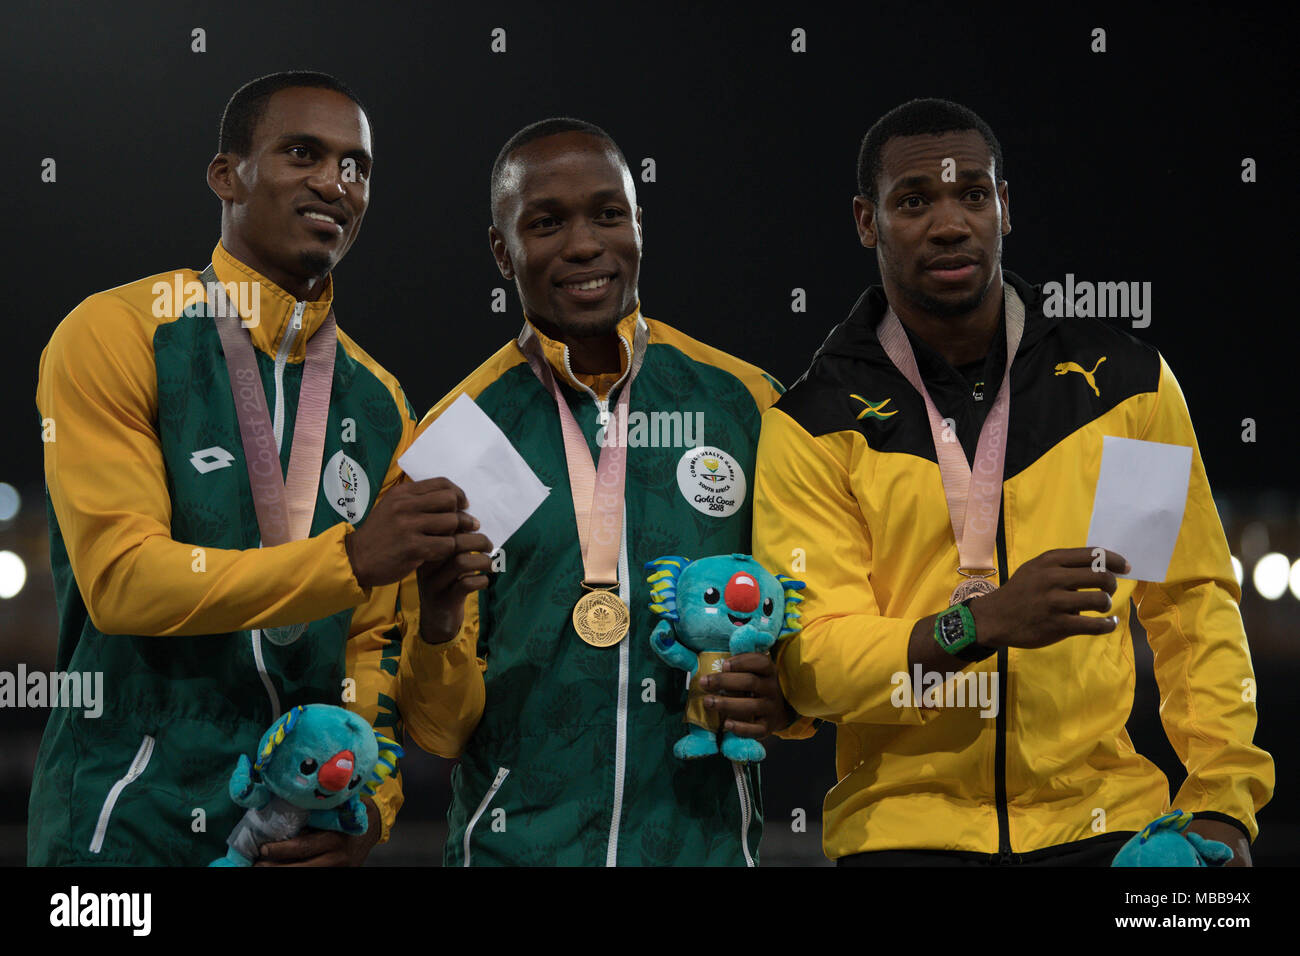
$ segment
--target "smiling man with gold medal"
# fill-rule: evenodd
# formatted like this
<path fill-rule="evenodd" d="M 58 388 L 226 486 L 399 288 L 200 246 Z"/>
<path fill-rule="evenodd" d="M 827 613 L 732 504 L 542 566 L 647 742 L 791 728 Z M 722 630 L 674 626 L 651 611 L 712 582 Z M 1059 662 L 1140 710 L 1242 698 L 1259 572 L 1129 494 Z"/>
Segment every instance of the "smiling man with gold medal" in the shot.
<path fill-rule="evenodd" d="M 778 397 L 780 387 L 760 370 L 641 314 L 638 287 L 643 226 L 633 179 L 621 151 L 603 130 L 582 121 L 558 118 L 524 128 L 506 143 L 493 167 L 491 249 L 502 276 L 516 284 L 525 317 L 521 331 L 425 416 L 429 423 L 464 392 L 498 425 L 552 493 L 507 543 L 489 587 L 402 648 L 400 707 L 413 740 L 432 752 L 457 757 L 445 860 L 448 865 L 743 865 L 756 863 L 762 822 L 758 766 L 724 759 L 674 760 L 671 748 L 682 732 L 686 697 L 681 674 L 652 653 L 649 637 L 655 625 L 643 565 L 668 553 L 701 557 L 750 551 L 752 504 L 747 490 L 753 471 L 761 413 Z M 751 653 L 732 658 L 726 671 L 706 676 L 707 705 L 738 736 L 757 738 L 794 729 L 769 656 Z M 483 675 L 472 695 L 447 692 L 467 655 Z M 438 717 L 451 709 L 463 714 L 459 733 L 440 733 Z M 643 422 L 657 417 L 669 425 L 648 437 Z M 703 421 L 703 434 L 683 426 Z"/>

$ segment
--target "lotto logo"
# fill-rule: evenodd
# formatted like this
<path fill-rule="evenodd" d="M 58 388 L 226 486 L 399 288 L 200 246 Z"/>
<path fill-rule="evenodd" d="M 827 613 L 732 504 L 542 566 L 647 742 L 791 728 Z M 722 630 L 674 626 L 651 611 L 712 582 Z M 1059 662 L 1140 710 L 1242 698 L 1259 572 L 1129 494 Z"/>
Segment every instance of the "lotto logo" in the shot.
<path fill-rule="evenodd" d="M 234 458 L 233 454 L 218 446 L 214 446 L 209 448 L 195 451 L 190 457 L 190 462 L 201 475 L 209 472 L 230 466 Z"/>

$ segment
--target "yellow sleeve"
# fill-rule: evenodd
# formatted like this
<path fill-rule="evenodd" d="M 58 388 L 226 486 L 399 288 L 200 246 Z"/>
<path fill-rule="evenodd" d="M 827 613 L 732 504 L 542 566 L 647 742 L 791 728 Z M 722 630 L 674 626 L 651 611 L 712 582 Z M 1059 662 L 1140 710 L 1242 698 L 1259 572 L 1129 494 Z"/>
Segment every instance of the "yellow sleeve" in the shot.
<path fill-rule="evenodd" d="M 1162 357 L 1160 385 L 1155 408 L 1142 439 L 1192 447 L 1193 453 L 1187 501 L 1180 532 L 1165 583 L 1139 583 L 1133 597 L 1154 654 L 1154 669 L 1160 693 L 1160 716 L 1170 741 L 1188 774 L 1172 805 L 1193 813 L 1221 813 L 1243 824 L 1253 841 L 1259 832 L 1255 814 L 1270 800 L 1276 780 L 1272 756 L 1252 743 L 1257 721 L 1254 671 L 1239 609 L 1240 593 L 1231 565 L 1229 552 L 1181 389 Z"/>
<path fill-rule="evenodd" d="M 410 639 L 419 639 L 412 627 L 418 625 L 418 618 L 409 609 L 419 609 L 415 574 L 410 574 L 404 581 L 371 589 L 371 598 L 353 613 L 346 655 L 346 674 L 352 680 L 351 699 L 346 702 L 348 709 L 359 714 L 377 730 L 399 743 L 403 743 L 402 720 L 398 705 L 398 664 L 404 644 Z M 381 818 L 380 842 L 386 842 L 404 799 L 399 760 L 397 772 L 380 786 L 373 797 Z M 403 433 L 376 501 L 405 477 L 397 461 L 413 441 L 415 424 L 399 391 L 396 398 L 403 417 Z"/>
<path fill-rule="evenodd" d="M 785 640 L 778 652 L 778 669 L 784 695 L 799 715 L 841 723 L 920 724 L 934 716 L 909 703 L 899 706 L 890 698 L 897 686 L 892 675 L 908 672 L 908 645 L 915 620 L 882 617 L 871 588 L 872 544 L 852 491 L 846 466 L 832 448 L 850 449 L 850 434 L 831 436 L 833 444 L 813 437 L 783 411 L 775 407 L 764 413 L 757 457 L 754 503 L 754 546 L 756 559 L 767 568 L 787 568 L 790 576 L 803 580 L 802 629 Z"/>
<path fill-rule="evenodd" d="M 355 612 L 346 653 L 346 673 L 352 682 L 350 699 L 346 700 L 346 708 L 359 714 L 380 732 L 398 742 L 402 743 L 402 721 L 397 702 L 398 664 L 404 643 L 410 635 L 406 615 L 401 613 L 409 599 L 417 600 L 413 575 L 401 583 L 373 588 L 371 600 Z M 373 797 L 381 817 L 381 842 L 386 841 L 403 801 L 399 760 L 398 773 L 384 782 Z"/>
<path fill-rule="evenodd" d="M 442 644 L 430 645 L 418 636 L 418 616 L 415 629 L 404 643 L 399 666 L 399 704 L 409 735 L 425 751 L 447 758 L 459 757 L 482 716 L 485 699 L 484 673 L 488 663 L 477 656 L 479 592 L 467 595 L 464 622 L 456 637 Z"/>
<path fill-rule="evenodd" d="M 200 549 L 170 537 L 171 508 L 157 423 L 157 395 L 151 321 L 110 292 L 83 301 L 57 328 L 41 357 L 36 403 L 42 416 L 46 484 L 82 598 L 95 627 L 107 634 L 160 635 L 200 635 L 317 620 L 364 602 L 370 595 L 356 583 L 343 541 L 353 527 L 344 521 L 315 537 L 270 548 L 244 550 Z"/>

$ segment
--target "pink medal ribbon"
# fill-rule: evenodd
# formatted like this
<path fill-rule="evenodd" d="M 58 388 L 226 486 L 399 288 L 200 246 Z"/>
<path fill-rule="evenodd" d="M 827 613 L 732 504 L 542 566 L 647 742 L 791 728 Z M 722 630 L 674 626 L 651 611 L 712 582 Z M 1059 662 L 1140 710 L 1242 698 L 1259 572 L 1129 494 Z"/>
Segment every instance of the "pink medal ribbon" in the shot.
<path fill-rule="evenodd" d="M 902 323 L 891 307 L 877 329 L 877 338 L 895 366 L 923 397 L 928 414 L 940 473 L 959 556 L 959 573 L 968 578 L 954 590 L 952 604 L 995 588 L 986 579 L 996 575 L 995 540 L 1001 503 L 1010 397 L 1011 368 L 1025 327 L 1025 306 L 1012 286 L 1004 283 L 1007 353 L 1003 378 L 979 435 L 973 469 L 968 465 L 963 448 L 954 433 L 945 441 L 946 426 L 922 380 L 915 358 Z"/>
<path fill-rule="evenodd" d="M 531 324 L 526 322 L 516 342 L 538 379 L 552 394 L 559 414 L 584 570 L 584 584 L 601 587 L 618 585 L 618 557 L 621 543 L 627 451 L 628 409 L 632 384 L 643 361 L 648 339 L 648 328 L 638 314 L 628 375 L 620 390 L 616 412 L 605 427 L 617 430 L 613 440 L 608 440 L 600 452 L 598 466 L 594 466 L 587 442 L 562 393 Z"/>
<path fill-rule="evenodd" d="M 282 476 L 278 447 L 250 336 L 242 327 L 240 316 L 210 264 L 199 277 L 207 289 L 226 362 L 262 544 L 273 546 L 308 537 L 314 513 L 322 462 L 337 339 L 336 322 L 332 308 L 316 333 L 308 340 L 287 477 Z M 306 623 L 262 629 L 269 639 L 278 644 L 292 643 L 306 630 Z"/>

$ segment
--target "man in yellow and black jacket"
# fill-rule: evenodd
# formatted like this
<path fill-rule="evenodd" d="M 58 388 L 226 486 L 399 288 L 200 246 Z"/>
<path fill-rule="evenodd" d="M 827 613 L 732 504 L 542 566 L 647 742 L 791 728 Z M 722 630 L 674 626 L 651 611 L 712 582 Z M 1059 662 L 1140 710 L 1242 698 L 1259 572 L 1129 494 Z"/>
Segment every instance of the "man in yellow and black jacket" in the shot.
<path fill-rule="evenodd" d="M 1000 149 L 986 125 L 962 106 L 934 100 L 909 103 L 883 118 L 864 140 L 856 214 L 863 245 L 877 249 L 884 287 L 870 287 L 823 345 L 806 374 L 764 415 L 755 486 L 755 554 L 768 566 L 805 556 L 804 628 L 782 646 L 779 667 L 784 694 L 801 714 L 837 724 L 837 783 L 824 800 L 824 851 L 842 864 L 1108 863 L 1124 840 L 1171 807 L 1168 780 L 1151 761 L 1136 752 L 1124 726 L 1133 705 L 1135 674 L 1129 619 L 1131 598 L 1153 649 L 1164 726 L 1189 775 L 1171 805 L 1195 813 L 1194 832 L 1228 843 L 1244 863 L 1275 781 L 1272 759 L 1252 743 L 1257 709 L 1241 687 L 1254 676 L 1238 606 L 1240 595 L 1182 392 L 1158 351 L 1093 319 L 1047 317 L 1041 290 L 1000 269 L 1001 237 L 1011 229 Z M 1004 279 L 1025 304 L 1025 331 L 1013 358 L 994 592 L 969 601 L 978 651 L 952 658 L 935 638 L 935 622 L 958 582 L 958 553 L 924 400 L 884 352 L 876 329 L 890 308 L 900 317 L 926 389 L 970 460 L 1005 370 Z M 1140 582 L 1091 571 L 1086 539 L 1106 435 L 1189 446 L 1193 460 L 1186 507 L 1166 581 Z M 917 666 L 987 692 L 983 699 L 918 699 Z"/>

